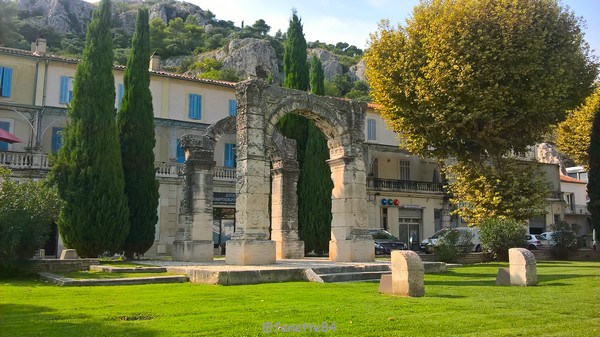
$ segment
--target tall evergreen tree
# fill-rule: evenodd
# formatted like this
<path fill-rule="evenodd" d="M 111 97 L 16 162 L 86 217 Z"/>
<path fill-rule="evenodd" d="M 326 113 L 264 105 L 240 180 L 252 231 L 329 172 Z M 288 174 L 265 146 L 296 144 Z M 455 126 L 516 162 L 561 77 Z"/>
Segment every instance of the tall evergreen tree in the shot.
<path fill-rule="evenodd" d="M 600 105 L 596 105 L 592 126 L 588 154 L 589 167 L 588 176 L 588 182 L 587 189 L 589 198 L 588 207 L 591 214 L 591 219 L 592 225 L 595 230 L 596 240 L 600 240 Z"/>
<path fill-rule="evenodd" d="M 294 8 L 287 32 L 284 48 L 284 56 L 283 60 L 284 64 L 284 87 L 301 90 L 308 90 L 309 86 L 309 72 L 307 60 L 307 44 L 303 32 L 303 27 L 300 19 L 298 18 L 296 10 Z"/>
<path fill-rule="evenodd" d="M 315 55 L 313 55 L 311 60 L 310 75 L 310 80 L 311 92 L 317 95 L 325 95 L 325 87 L 324 70 L 322 66 L 320 59 Z"/>
<path fill-rule="evenodd" d="M 149 32 L 149 17 L 147 8 L 139 8 L 132 43 L 132 47 L 124 74 L 124 95 L 117 118 L 117 123 L 120 140 L 122 164 L 125 182 L 125 191 L 128 201 L 130 214 L 129 219 L 130 226 L 129 233 L 122 248 L 128 258 L 133 258 L 135 254 L 142 255 L 154 244 L 155 230 L 155 225 L 158 219 L 157 212 L 159 193 L 159 185 L 156 179 L 153 150 L 155 145 L 154 121 L 151 91 L 149 87 L 150 81 L 150 76 L 148 68 L 150 57 Z"/>
<path fill-rule="evenodd" d="M 287 115 L 280 121 L 280 129 L 284 135 L 297 141 L 297 156 L 301 172 L 297 185 L 299 234 L 304 243 L 306 252 L 314 251 L 318 254 L 322 254 L 327 250 L 330 237 L 331 215 L 331 191 L 333 187 L 330 177 L 330 170 L 326 162 L 329 157 L 329 152 L 324 135 L 313 122 L 301 116 L 295 115 Z M 306 41 L 303 34 L 301 21 L 294 10 L 286 36 L 284 52 L 284 86 L 290 88 L 301 90 L 309 90 L 309 73 L 307 61 Z M 318 73 L 314 77 L 313 93 L 324 94 L 324 79 L 322 66 L 318 58 L 313 70 Z"/>
<path fill-rule="evenodd" d="M 113 71 L 113 59 L 112 36 L 110 32 L 111 18 L 111 0 L 102 0 L 98 10 L 93 13 L 92 19 L 87 28 L 86 42 L 82 61 L 77 67 L 73 92 L 73 99 L 68 109 L 68 120 L 63 136 L 63 144 L 54 163 L 52 178 L 57 185 L 60 197 L 66 202 L 59 217 L 58 225 L 61 236 L 66 246 L 75 249 L 81 257 L 94 257 L 106 252 L 117 252 L 121 247 L 129 230 L 127 201 L 124 191 L 124 183 L 114 109 L 115 95 Z"/>
<path fill-rule="evenodd" d="M 331 173 L 329 166 L 326 161 L 330 158 L 325 135 L 312 121 L 308 121 L 305 154 L 300 176 L 298 187 L 300 235 L 305 242 L 306 251 L 313 251 L 320 255 L 327 251 L 329 244 L 332 218 L 331 209 L 332 204 L 331 195 L 333 184 L 330 177 Z M 310 77 L 311 90 L 313 94 L 323 95 L 325 91 L 324 84 L 324 71 L 319 58 L 314 55 L 311 60 Z"/>

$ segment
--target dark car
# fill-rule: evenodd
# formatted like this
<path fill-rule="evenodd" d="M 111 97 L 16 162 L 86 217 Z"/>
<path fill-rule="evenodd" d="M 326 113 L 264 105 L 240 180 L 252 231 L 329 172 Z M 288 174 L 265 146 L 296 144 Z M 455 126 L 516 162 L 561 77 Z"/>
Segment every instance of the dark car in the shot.
<path fill-rule="evenodd" d="M 370 229 L 369 234 L 373 237 L 376 255 L 390 255 L 392 250 L 402 250 L 406 249 L 406 244 L 385 230 L 381 229 Z"/>

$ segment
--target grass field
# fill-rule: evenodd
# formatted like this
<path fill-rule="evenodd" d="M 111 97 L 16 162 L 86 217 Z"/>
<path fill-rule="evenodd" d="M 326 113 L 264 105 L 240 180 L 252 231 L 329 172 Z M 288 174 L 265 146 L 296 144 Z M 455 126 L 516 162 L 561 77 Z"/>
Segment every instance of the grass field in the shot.
<path fill-rule="evenodd" d="M 425 298 L 402 298 L 379 294 L 376 283 L 352 283 L 320 284 L 299 282 L 240 286 L 214 286 L 194 284 L 162 284 L 135 286 L 60 287 L 33 280 L 0 280 L 0 335 L 5 336 L 260 336 L 264 335 L 309 336 L 600 336 L 600 262 L 539 262 L 538 267 L 538 287 L 499 287 L 494 285 L 497 268 L 507 264 L 486 264 L 455 268 L 446 273 L 425 275 Z M 285 325 L 335 323 L 335 331 L 264 334 L 263 323 Z"/>
<path fill-rule="evenodd" d="M 66 278 L 81 279 L 103 279 L 126 278 L 137 278 L 141 277 L 162 276 L 169 276 L 182 275 L 180 274 L 165 272 L 143 273 L 137 273 L 133 272 L 127 273 L 116 272 L 112 273 L 107 272 L 93 271 L 85 272 L 87 271 L 81 271 L 77 272 L 59 273 Z"/>

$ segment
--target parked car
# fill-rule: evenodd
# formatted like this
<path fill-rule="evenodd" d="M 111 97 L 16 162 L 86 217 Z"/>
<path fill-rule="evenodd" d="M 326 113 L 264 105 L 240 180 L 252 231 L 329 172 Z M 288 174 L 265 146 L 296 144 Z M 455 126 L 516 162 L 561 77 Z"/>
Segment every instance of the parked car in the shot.
<path fill-rule="evenodd" d="M 433 248 L 437 243 L 440 238 L 449 230 L 467 231 L 471 233 L 472 237 L 471 241 L 473 245 L 472 251 L 477 252 L 481 252 L 481 243 L 477 227 L 455 227 L 453 228 L 444 228 L 435 233 L 429 238 L 422 241 L 419 248 L 426 253 L 430 254 L 433 252 Z"/>
<path fill-rule="evenodd" d="M 532 250 L 540 249 L 544 249 L 549 247 L 549 241 L 540 235 L 534 234 L 527 234 L 525 237 L 526 245 L 527 249 Z"/>
<path fill-rule="evenodd" d="M 406 244 L 393 235 L 387 231 L 382 229 L 370 229 L 369 234 L 373 237 L 375 250 L 376 255 L 390 255 L 392 250 L 403 250 L 407 249 Z"/>
<path fill-rule="evenodd" d="M 541 237 L 546 240 L 547 240 L 548 244 L 550 247 L 555 245 L 556 243 L 552 237 L 552 236 L 554 232 L 552 231 L 548 231 L 550 232 L 544 232 L 538 235 Z"/>

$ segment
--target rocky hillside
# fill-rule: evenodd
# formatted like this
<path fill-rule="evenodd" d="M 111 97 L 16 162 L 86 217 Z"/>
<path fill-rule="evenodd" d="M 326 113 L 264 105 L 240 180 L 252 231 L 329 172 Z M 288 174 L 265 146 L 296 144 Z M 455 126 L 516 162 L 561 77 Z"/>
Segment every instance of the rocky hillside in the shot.
<path fill-rule="evenodd" d="M 151 21 L 151 48 L 162 57 L 165 70 L 203 77 L 235 81 L 247 78 L 262 78 L 281 85 L 283 77 L 282 61 L 285 36 L 281 31 L 269 36 L 270 27 L 262 20 L 242 28 L 229 21 L 216 19 L 211 11 L 183 1 L 167 0 L 113 0 L 113 22 L 115 61 L 120 64 L 125 64 L 134 27 L 137 10 L 142 5 L 148 7 Z M 75 57 L 80 57 L 85 41 L 85 29 L 97 5 L 80 0 L 16 0 L 17 14 L 16 25 L 20 38 L 3 44 L 10 47 L 25 48 L 40 35 L 47 39 L 50 53 Z M 360 60 L 362 50 L 342 42 L 334 45 L 317 42 L 309 42 L 309 57 L 313 54 L 320 58 L 324 68 L 326 80 L 331 81 L 328 94 L 334 96 L 356 95 L 350 98 L 365 98 L 364 83 L 360 83 L 360 89 L 352 95 L 353 83 L 364 81 L 364 65 Z"/>

